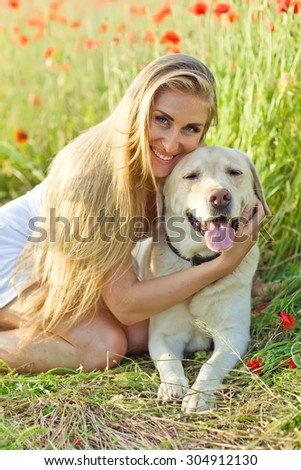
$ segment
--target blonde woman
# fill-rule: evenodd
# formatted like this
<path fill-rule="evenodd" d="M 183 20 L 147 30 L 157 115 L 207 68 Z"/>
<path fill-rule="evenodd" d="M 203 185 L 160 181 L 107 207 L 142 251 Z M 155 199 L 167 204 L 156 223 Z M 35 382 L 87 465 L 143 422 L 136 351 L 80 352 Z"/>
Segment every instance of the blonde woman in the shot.
<path fill-rule="evenodd" d="M 160 57 L 144 68 L 130 86 L 117 108 L 106 120 L 79 136 L 58 153 L 45 180 L 30 192 L 0 208 L 0 358 L 16 370 L 36 373 L 58 367 L 75 369 L 81 366 L 87 371 L 115 366 L 126 355 L 147 352 L 148 318 L 182 301 L 206 286 L 233 271 L 253 245 L 264 215 L 260 202 L 252 223 L 242 224 L 238 233 L 248 235 L 246 242 L 234 244 L 232 249 L 209 263 L 164 277 L 141 282 L 132 255 L 134 244 L 143 236 L 150 236 L 152 223 L 156 216 L 156 185 L 159 179 L 166 177 L 185 154 L 204 144 L 205 135 L 211 123 L 217 120 L 217 110 L 214 77 L 205 65 L 193 57 L 178 54 Z M 247 221 L 250 217 L 250 208 L 243 213 Z"/>

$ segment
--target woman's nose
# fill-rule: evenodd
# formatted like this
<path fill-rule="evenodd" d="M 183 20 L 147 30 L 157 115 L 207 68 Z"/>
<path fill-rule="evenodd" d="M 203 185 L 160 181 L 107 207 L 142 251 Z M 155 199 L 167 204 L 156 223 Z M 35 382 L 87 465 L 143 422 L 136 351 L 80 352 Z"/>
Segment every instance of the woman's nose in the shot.
<path fill-rule="evenodd" d="M 165 152 L 170 154 L 174 154 L 178 153 L 180 139 L 179 132 L 175 130 L 171 131 L 166 135 L 162 141 L 164 148 Z"/>

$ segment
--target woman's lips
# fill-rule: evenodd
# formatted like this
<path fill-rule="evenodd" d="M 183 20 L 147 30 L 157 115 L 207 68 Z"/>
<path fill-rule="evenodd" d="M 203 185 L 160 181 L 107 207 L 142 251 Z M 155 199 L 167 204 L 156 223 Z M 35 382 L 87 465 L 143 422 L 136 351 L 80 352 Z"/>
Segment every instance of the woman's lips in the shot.
<path fill-rule="evenodd" d="M 164 163 L 168 163 L 180 154 L 170 155 L 162 154 L 162 153 L 153 147 L 150 147 L 152 152 L 156 158 L 156 159 L 160 160 L 160 162 Z"/>

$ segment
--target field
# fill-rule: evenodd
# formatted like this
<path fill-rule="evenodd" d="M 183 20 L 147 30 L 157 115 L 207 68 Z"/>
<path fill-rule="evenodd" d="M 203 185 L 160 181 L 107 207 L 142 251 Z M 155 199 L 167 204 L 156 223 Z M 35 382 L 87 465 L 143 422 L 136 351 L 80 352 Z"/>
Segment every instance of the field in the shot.
<path fill-rule="evenodd" d="M 115 107 L 137 72 L 147 63 L 160 55 L 182 52 L 201 58 L 216 76 L 219 107 L 219 124 L 209 132 L 208 144 L 236 147 L 249 154 L 256 164 L 272 214 L 260 237 L 261 261 L 258 272 L 265 282 L 279 282 L 275 294 L 253 300 L 252 337 L 248 353 L 227 378 L 216 409 L 202 415 L 182 415 L 179 402 L 162 406 L 156 403 L 158 376 L 148 355 L 124 360 L 119 368 L 103 372 L 64 371 L 64 376 L 52 371 L 37 376 L 20 374 L 3 365 L 0 377 L 0 449 L 224 449 L 228 450 L 265 449 L 301 449 L 301 271 L 300 267 L 301 243 L 301 2 L 286 0 L 231 0 L 227 3 L 212 1 L 198 2 L 191 0 L 164 1 L 46 0 L 0 0 L 0 47 L 1 69 L 0 105 L 0 204 L 17 197 L 42 180 L 53 157 L 62 146 L 85 129 L 104 119 Z M 192 381 L 206 355 L 200 353 L 186 357 L 185 366 Z"/>

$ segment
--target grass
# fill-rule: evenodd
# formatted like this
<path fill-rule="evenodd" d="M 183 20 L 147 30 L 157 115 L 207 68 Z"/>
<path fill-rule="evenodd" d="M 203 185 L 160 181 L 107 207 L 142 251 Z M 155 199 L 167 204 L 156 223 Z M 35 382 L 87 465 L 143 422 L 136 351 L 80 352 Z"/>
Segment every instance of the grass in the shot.
<path fill-rule="evenodd" d="M 159 25 L 153 23 L 152 16 L 163 5 L 158 1 L 145 0 L 146 15 L 134 16 L 129 6 L 141 6 L 141 2 L 101 2 L 90 0 L 84 2 L 65 0 L 59 10 L 54 10 L 51 1 L 22 0 L 20 8 L 14 9 L 1 4 L 0 53 L 2 68 L 0 112 L 3 117 L 0 130 L 0 202 L 5 202 L 22 194 L 44 178 L 51 159 L 64 144 L 83 130 L 101 120 L 112 111 L 130 82 L 143 65 L 159 55 L 165 54 L 172 45 L 164 45 L 159 41 L 165 31 L 174 30 L 182 39 L 177 46 L 182 52 L 203 58 L 217 78 L 220 117 L 218 127 L 211 129 L 208 143 L 237 147 L 251 155 L 260 174 L 272 215 L 260 238 L 262 257 L 259 272 L 266 281 L 280 281 L 279 288 L 266 307 L 252 316 L 252 338 L 248 353 L 227 378 L 218 400 L 218 408 L 202 415 L 182 415 L 179 402 L 161 406 L 156 401 L 158 376 L 148 356 L 126 359 L 115 370 L 86 374 L 81 370 L 58 374 L 54 371 L 37 375 L 19 374 L 3 365 L 0 380 L 0 449 L 7 449 L 276 449 L 301 449 L 300 373 L 301 325 L 300 213 L 301 182 L 300 160 L 301 138 L 301 13 L 293 14 L 293 6 L 283 13 L 276 12 L 274 0 L 229 1 L 241 17 L 231 24 L 224 13 L 218 20 L 210 9 L 199 18 L 186 9 L 193 1 L 180 0 L 172 3 L 172 13 Z M 185 367 L 191 382 L 206 357 L 203 352 L 185 358 Z M 295 316 L 296 327 L 284 331 L 279 319 L 280 310 Z M 263 375 L 252 374 L 247 365 L 250 359 L 261 359 Z M 45 25 L 39 38 L 39 28 L 28 25 L 29 18 L 43 18 Z M 28 140 L 22 144 L 16 140 L 15 131 L 18 127 L 28 133 Z M 146 30 L 152 30 L 155 43 L 142 43 Z M 50 45 L 56 49 L 45 61 L 45 51 Z M 28 45 L 20 46 L 21 34 L 29 38 Z M 98 30 L 105 22 L 110 26 L 105 33 Z M 287 368 L 291 358 L 297 364 L 296 369 Z M 102 40 L 91 48 L 87 40 Z M 70 27 L 74 20 L 81 22 L 77 28 Z M 262 299 L 253 301 L 253 311 Z M 37 95 L 41 104 L 32 99 Z"/>

